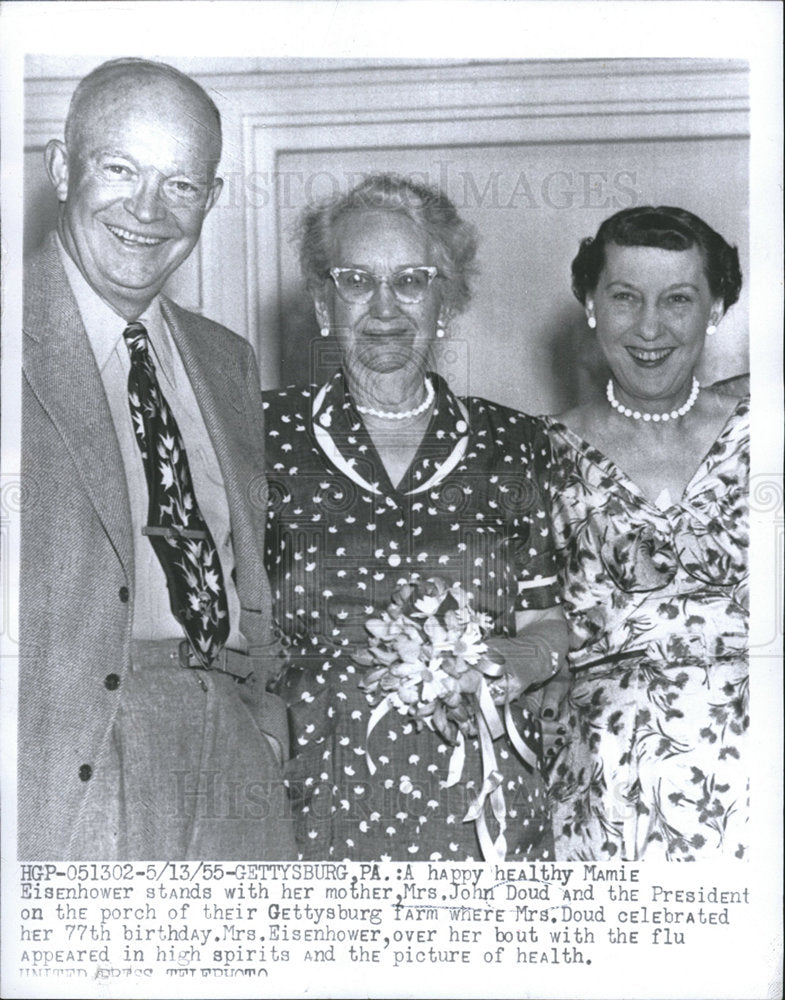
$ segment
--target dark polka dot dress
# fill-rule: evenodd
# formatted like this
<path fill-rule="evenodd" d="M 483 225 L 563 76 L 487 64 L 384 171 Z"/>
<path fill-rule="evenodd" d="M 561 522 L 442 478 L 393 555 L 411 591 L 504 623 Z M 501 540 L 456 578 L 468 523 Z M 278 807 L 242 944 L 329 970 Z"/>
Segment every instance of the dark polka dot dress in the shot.
<path fill-rule="evenodd" d="M 371 706 L 358 684 L 364 669 L 352 663 L 351 650 L 367 643 L 366 619 L 385 609 L 399 581 L 438 575 L 449 583 L 458 580 L 473 593 L 473 607 L 493 616 L 498 633 L 514 634 L 515 610 L 548 608 L 558 602 L 544 491 L 550 450 L 537 419 L 478 398 L 457 399 L 439 376 L 431 375 L 437 395 L 429 428 L 403 481 L 393 487 L 338 372 L 325 386 L 295 387 L 265 394 L 269 504 L 266 556 L 278 625 L 289 647 L 290 660 L 276 687 L 289 706 L 292 744 L 287 778 L 301 856 L 309 859 L 396 860 L 455 860 L 482 859 L 474 824 L 462 819 L 483 784 L 478 742 L 468 739 L 462 780 L 445 788 L 452 747 L 426 726 L 418 732 L 412 719 L 390 710 L 367 736 Z M 505 736 L 494 742 L 507 807 L 507 857 L 521 859 L 552 859 L 552 837 L 543 779 L 527 770 Z"/>

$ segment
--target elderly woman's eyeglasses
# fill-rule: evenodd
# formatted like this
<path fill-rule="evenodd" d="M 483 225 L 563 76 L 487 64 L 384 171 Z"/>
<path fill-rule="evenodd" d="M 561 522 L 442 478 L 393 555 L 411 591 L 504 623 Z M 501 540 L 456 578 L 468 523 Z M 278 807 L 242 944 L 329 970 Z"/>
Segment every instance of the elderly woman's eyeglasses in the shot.
<path fill-rule="evenodd" d="M 378 276 L 362 268 L 335 267 L 329 270 L 329 274 L 334 281 L 337 293 L 344 301 L 354 304 L 364 304 L 370 302 L 381 284 L 386 282 L 398 302 L 404 304 L 415 304 L 421 302 L 427 293 L 433 279 L 440 274 L 435 266 L 423 266 L 403 267 L 388 276 Z"/>

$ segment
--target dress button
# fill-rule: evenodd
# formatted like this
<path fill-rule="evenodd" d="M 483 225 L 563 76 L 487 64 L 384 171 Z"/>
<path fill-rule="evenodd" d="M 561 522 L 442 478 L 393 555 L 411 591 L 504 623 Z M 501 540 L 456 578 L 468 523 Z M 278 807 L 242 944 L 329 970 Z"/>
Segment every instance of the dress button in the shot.
<path fill-rule="evenodd" d="M 104 686 L 110 691 L 114 691 L 119 687 L 120 683 L 120 679 L 118 675 L 114 673 L 109 673 L 111 674 L 107 675 L 104 681 Z"/>
<path fill-rule="evenodd" d="M 122 603 L 127 603 L 129 599 L 129 592 L 128 587 L 124 586 L 120 586 L 118 597 Z"/>
<path fill-rule="evenodd" d="M 92 767 L 88 764 L 82 764 L 79 769 L 79 777 L 81 781 L 85 782 L 91 779 L 92 773 Z"/>
<path fill-rule="evenodd" d="M 401 561 L 401 556 L 396 553 L 392 553 L 388 558 L 388 564 L 392 567 L 396 567 L 400 565 Z"/>

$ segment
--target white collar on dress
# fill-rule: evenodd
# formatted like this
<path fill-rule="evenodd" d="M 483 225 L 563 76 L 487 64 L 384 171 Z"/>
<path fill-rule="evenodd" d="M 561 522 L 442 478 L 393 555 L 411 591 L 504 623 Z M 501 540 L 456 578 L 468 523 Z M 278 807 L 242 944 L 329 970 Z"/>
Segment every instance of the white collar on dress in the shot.
<path fill-rule="evenodd" d="M 377 483 L 370 483 L 355 469 L 355 460 L 344 456 L 338 447 L 327 429 L 331 425 L 330 406 L 322 413 L 322 409 L 333 382 L 328 380 L 321 388 L 315 396 L 312 406 L 312 425 L 315 438 L 328 460 L 351 480 L 374 495 L 382 495 Z M 410 496 L 429 490 L 443 481 L 465 456 L 469 440 L 469 413 L 460 399 L 453 397 L 458 408 L 466 431 L 458 440 L 447 458 L 426 482 L 409 491 L 405 495 Z"/>

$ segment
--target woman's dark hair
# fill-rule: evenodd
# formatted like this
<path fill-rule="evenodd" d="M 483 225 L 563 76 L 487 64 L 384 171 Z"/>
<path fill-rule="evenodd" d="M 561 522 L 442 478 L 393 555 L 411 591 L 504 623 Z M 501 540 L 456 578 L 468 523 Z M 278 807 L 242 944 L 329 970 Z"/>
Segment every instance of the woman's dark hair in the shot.
<path fill-rule="evenodd" d="M 466 307 L 470 297 L 469 280 L 474 271 L 472 266 L 478 244 L 473 226 L 462 220 L 450 199 L 438 189 L 392 173 L 376 173 L 370 175 L 347 192 L 334 195 L 304 210 L 299 225 L 300 264 L 310 290 L 315 291 L 324 280 L 330 267 L 342 263 L 331 259 L 334 230 L 337 224 L 346 216 L 356 212 L 380 210 L 403 214 L 431 240 L 439 269 L 445 280 L 443 300 L 456 314 Z"/>
<path fill-rule="evenodd" d="M 664 206 L 641 206 L 622 210 L 602 222 L 595 238 L 587 237 L 581 243 L 579 251 L 572 263 L 572 289 L 579 301 L 584 304 L 587 295 L 595 290 L 605 263 L 605 249 L 607 245 L 655 247 L 664 249 L 681 251 L 697 246 L 703 258 L 704 270 L 712 297 L 722 299 L 725 311 L 738 300 L 742 282 L 738 251 L 699 217 L 684 209 Z"/>

